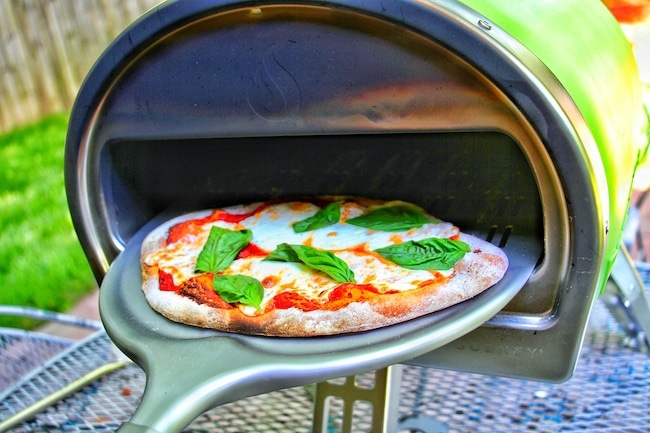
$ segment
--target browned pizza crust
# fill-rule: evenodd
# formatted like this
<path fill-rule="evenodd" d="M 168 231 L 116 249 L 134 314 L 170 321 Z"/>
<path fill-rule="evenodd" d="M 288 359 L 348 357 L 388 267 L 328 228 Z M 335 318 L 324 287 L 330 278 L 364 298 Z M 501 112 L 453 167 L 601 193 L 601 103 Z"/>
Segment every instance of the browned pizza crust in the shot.
<path fill-rule="evenodd" d="M 238 333 L 288 337 L 305 337 L 365 331 L 395 324 L 438 311 L 473 297 L 495 284 L 503 277 L 508 266 L 507 257 L 500 249 L 473 236 L 462 233 L 460 239 L 470 245 L 472 252 L 468 253 L 458 262 L 452 275 L 442 281 L 409 291 L 373 297 L 366 302 L 354 302 L 343 308 L 335 311 L 303 311 L 296 308 L 277 309 L 259 316 L 249 316 L 242 313 L 238 308 L 220 309 L 198 304 L 192 300 L 173 292 L 159 290 L 158 269 L 155 265 L 151 267 L 142 262 L 143 275 L 143 290 L 147 300 L 153 309 L 173 321 L 200 327 Z M 142 257 L 164 246 L 168 228 L 186 218 L 180 217 L 155 229 L 145 240 L 142 246 Z M 203 214 L 192 214 L 193 218 L 199 217 Z"/>

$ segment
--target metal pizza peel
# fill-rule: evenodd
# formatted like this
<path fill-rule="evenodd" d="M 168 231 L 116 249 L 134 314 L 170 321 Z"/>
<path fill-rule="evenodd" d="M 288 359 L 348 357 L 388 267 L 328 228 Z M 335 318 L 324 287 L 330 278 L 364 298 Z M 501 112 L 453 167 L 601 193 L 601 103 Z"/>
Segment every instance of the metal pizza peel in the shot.
<path fill-rule="evenodd" d="M 154 311 L 147 302 L 141 288 L 140 248 L 145 235 L 165 219 L 155 219 L 136 234 L 112 264 L 102 284 L 100 292 L 100 314 L 108 335 L 119 348 L 145 371 L 147 379 L 143 397 L 132 418 L 117 430 L 121 433 L 150 433 L 179 432 L 205 411 L 230 402 L 280 389 L 320 382 L 334 378 L 353 375 L 404 362 L 442 346 L 478 327 L 497 313 L 515 296 L 529 278 L 542 252 L 541 240 L 531 237 L 511 235 L 503 248 L 509 259 L 509 268 L 501 281 L 476 297 L 438 312 L 399 324 L 370 331 L 326 337 L 294 338 L 251 336 L 207 330 L 173 322 Z"/>

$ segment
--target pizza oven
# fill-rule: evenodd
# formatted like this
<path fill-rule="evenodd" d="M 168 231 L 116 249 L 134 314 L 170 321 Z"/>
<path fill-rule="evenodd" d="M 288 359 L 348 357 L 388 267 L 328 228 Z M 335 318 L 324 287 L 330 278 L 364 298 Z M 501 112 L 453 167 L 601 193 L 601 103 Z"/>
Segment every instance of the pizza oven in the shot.
<path fill-rule="evenodd" d="M 390 2 L 347 0 L 273 2 L 212 0 L 199 2 L 175 1 L 162 4 L 127 29 L 101 56 L 83 84 L 71 116 L 66 146 L 66 183 L 72 217 L 84 250 L 99 282 L 102 319 L 112 340 L 147 371 L 149 395 L 167 379 L 157 370 L 156 351 L 203 352 L 244 351 L 243 364 L 250 366 L 244 386 L 230 375 L 215 386 L 217 373 L 194 372 L 196 384 L 212 379 L 211 396 L 228 390 L 228 400 L 284 386 L 314 382 L 358 371 L 402 363 L 555 382 L 568 379 L 574 368 L 592 304 L 605 284 L 620 244 L 634 170 L 644 147 L 644 120 L 635 64 L 623 35 L 599 1 L 523 2 L 514 8 L 497 1 L 459 0 L 395 0 Z M 411 329 L 293 341 L 229 335 L 164 323 L 141 303 L 136 247 L 148 230 L 172 215 L 195 210 L 285 197 L 335 194 L 410 201 L 467 231 L 501 245 L 524 274 L 507 280 L 495 292 L 454 308 L 410 334 Z M 143 400 L 142 406 L 174 399 L 161 393 Z M 195 349 L 191 341 L 221 341 Z M 209 404 L 192 395 L 197 410 Z M 171 371 L 178 367 L 167 358 L 163 368 Z M 347 344 L 353 353 L 336 351 Z"/>

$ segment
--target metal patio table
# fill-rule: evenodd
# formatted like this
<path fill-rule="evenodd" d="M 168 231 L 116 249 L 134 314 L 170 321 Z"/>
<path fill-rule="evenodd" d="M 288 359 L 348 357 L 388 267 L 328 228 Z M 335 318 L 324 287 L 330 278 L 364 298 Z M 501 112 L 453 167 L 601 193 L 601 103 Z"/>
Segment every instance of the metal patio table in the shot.
<path fill-rule="evenodd" d="M 573 377 L 565 383 L 555 384 L 402 365 L 399 404 L 400 432 L 438 433 L 507 431 L 530 432 L 650 432 L 650 355 L 631 338 L 629 333 L 613 315 L 606 297 L 601 297 L 594 306 L 577 368 Z M 16 432 L 112 432 L 132 416 L 144 389 L 145 373 L 134 364 L 123 361 L 98 323 L 82 322 L 76 325 L 97 329 L 83 341 L 77 342 L 24 332 L 3 330 L 0 342 L 0 419 L 4 420 L 40 398 L 59 389 L 99 367 L 110 366 L 98 378 L 10 430 Z M 280 390 L 248 398 L 218 407 L 201 415 L 184 431 L 192 432 L 312 432 L 314 388 L 307 386 Z M 535 354 L 517 347 L 504 347 L 487 341 L 485 346 L 461 348 L 470 351 L 498 351 L 505 357 L 529 357 L 533 363 Z M 372 422 L 372 407 L 355 406 L 352 432 L 368 432 Z M 343 402 L 333 398 L 327 422 L 328 433 L 341 431 Z M 650 282 L 650 264 L 638 263 L 637 268 L 646 285 Z M 355 377 L 356 381 L 371 388 L 375 378 L 373 372 Z"/>

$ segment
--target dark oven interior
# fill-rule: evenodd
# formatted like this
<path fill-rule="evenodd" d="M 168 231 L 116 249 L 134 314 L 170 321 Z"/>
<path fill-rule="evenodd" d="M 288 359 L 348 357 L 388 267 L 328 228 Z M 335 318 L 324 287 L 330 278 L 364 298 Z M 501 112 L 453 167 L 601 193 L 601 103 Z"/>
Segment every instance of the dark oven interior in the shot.
<path fill-rule="evenodd" d="M 105 169 L 102 182 L 105 186 L 107 219 L 114 224 L 112 231 L 124 245 L 140 227 L 160 213 L 170 211 L 174 213 L 280 198 L 321 195 L 349 195 L 388 200 L 406 200 L 420 205 L 441 219 L 453 222 L 466 232 L 487 234 L 504 231 L 542 239 L 544 235 L 542 204 L 537 182 L 529 164 L 518 143 L 500 131 L 455 131 L 450 132 L 264 137 L 158 140 L 121 140 L 110 143 L 102 156 Z M 548 311 L 551 307 L 549 297 L 536 294 L 537 310 Z"/>
<path fill-rule="evenodd" d="M 452 221 L 466 230 L 487 232 L 490 228 L 511 226 L 522 233 L 542 236 L 541 204 L 536 182 L 518 145 L 506 134 L 495 132 L 439 132 L 435 133 L 402 133 L 351 135 L 228 138 L 183 140 L 117 141 L 110 144 L 103 157 L 109 158 L 104 183 L 111 188 L 109 207 L 114 213 L 109 221 L 119 221 L 118 215 L 123 212 L 131 214 L 133 227 L 121 226 L 115 229 L 122 239 L 128 240 L 136 229 L 157 214 L 173 206 L 185 211 L 286 197 L 323 195 L 351 195 L 388 200 L 401 199 L 419 204 L 440 218 Z"/>

